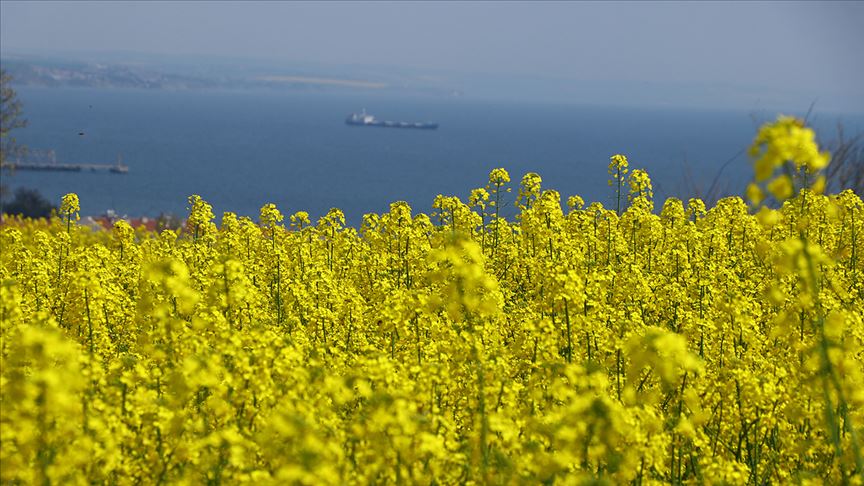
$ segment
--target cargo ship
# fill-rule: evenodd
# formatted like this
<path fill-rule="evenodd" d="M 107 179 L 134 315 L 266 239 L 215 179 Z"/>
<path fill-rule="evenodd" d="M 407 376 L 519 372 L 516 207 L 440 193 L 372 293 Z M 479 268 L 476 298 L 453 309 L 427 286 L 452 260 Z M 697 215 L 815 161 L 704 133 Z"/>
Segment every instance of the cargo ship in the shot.
<path fill-rule="evenodd" d="M 372 115 L 367 114 L 364 108 L 361 113 L 353 113 L 346 118 L 346 124 L 350 125 L 380 127 L 403 128 L 430 129 L 438 129 L 438 123 L 430 122 L 414 122 L 396 121 L 378 120 Z"/>

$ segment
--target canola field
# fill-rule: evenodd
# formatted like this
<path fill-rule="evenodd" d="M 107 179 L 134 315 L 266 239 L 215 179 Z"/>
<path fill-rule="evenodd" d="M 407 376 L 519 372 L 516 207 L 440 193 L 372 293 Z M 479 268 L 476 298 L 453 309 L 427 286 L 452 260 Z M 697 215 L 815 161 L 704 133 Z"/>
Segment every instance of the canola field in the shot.
<path fill-rule="evenodd" d="M 182 231 L 142 232 L 119 220 L 111 233 L 78 226 L 79 198 L 70 193 L 52 221 L 7 220 L 0 230 L 0 348 L 0 481 L 4 484 L 629 484 L 863 484 L 861 451 L 864 393 L 864 237 L 864 203 L 853 191 L 824 196 L 822 172 L 830 160 L 800 121 L 783 117 L 759 130 L 751 150 L 755 169 L 747 200 L 729 196 L 708 209 L 701 200 L 654 202 L 649 176 L 617 154 L 610 161 L 610 208 L 543 188 L 538 174 L 527 174 L 518 183 L 500 168 L 466 200 L 439 195 L 431 215 L 413 213 L 407 204 L 396 201 L 384 215 L 367 214 L 359 230 L 348 226 L 337 208 L 313 224 L 303 211 L 284 218 L 274 205 L 263 206 L 258 222 L 226 212 L 217 227 L 211 205 L 192 195 L 187 226 Z M 504 203 L 517 205 L 515 219 L 499 216 Z"/>

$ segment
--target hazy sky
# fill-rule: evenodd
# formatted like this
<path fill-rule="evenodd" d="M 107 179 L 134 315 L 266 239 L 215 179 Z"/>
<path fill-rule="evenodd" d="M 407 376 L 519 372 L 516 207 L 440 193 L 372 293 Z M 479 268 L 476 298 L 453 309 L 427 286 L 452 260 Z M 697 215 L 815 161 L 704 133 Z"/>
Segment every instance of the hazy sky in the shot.
<path fill-rule="evenodd" d="M 545 76 L 581 80 L 611 80 L 665 82 L 702 82 L 774 86 L 864 106 L 864 2 L 726 2 L 600 3 L 572 2 L 389 3 L 171 2 L 21 2 L 2 0 L 0 4 L 0 37 L 3 52 L 30 51 L 97 51 L 101 50 L 269 58 L 337 64 L 385 65 L 492 74 Z"/>

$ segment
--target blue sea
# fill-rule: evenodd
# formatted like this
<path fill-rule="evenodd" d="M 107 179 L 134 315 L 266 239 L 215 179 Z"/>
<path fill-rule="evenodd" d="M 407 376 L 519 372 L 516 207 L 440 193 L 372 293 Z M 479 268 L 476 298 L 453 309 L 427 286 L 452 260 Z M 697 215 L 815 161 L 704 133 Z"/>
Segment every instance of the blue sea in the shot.
<path fill-rule="evenodd" d="M 519 180 L 527 171 L 540 173 L 544 187 L 558 190 L 564 198 L 578 193 L 587 201 L 612 202 L 606 169 L 611 154 L 626 154 L 632 168 L 646 168 L 654 182 L 656 198 L 691 197 L 695 190 L 706 190 L 727 161 L 718 183 L 726 194 L 740 194 L 753 171 L 744 149 L 751 143 L 758 123 L 777 117 L 774 112 L 630 108 L 390 95 L 382 93 L 275 92 L 208 92 L 21 87 L 17 89 L 29 126 L 14 133 L 19 142 L 34 149 L 55 150 L 58 162 L 113 164 L 121 155 L 129 174 L 20 171 L 2 175 L 4 186 L 36 188 L 54 202 L 67 192 L 79 193 L 83 215 L 99 215 L 110 209 L 129 216 L 156 216 L 163 212 L 186 216 L 188 195 L 198 194 L 213 205 L 217 217 L 225 211 L 256 217 L 262 204 L 275 203 L 285 215 L 304 209 L 317 218 L 333 206 L 343 209 L 350 224 L 358 225 L 364 213 L 387 211 L 391 202 L 405 200 L 417 211 L 429 212 L 436 194 L 457 195 L 465 201 L 472 188 L 485 186 L 490 169 L 503 166 L 512 174 L 515 199 Z M 381 119 L 438 122 L 441 127 L 436 131 L 347 126 L 346 115 L 364 108 Z M 851 134 L 864 129 L 864 116 L 816 114 L 812 123 L 829 139 L 839 119 Z"/>

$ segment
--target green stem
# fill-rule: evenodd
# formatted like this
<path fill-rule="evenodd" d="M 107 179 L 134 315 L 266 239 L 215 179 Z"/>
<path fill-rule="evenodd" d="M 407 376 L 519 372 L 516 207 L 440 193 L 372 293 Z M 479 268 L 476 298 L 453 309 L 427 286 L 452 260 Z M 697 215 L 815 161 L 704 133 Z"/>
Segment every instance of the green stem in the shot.
<path fill-rule="evenodd" d="M 89 293 L 86 287 L 84 292 L 85 300 L 85 304 L 88 327 L 89 353 L 92 358 L 94 352 L 93 333 L 93 329 L 89 301 Z"/>
<path fill-rule="evenodd" d="M 565 317 L 567 336 L 567 362 L 572 364 L 572 345 L 571 328 L 571 324 L 569 316 L 569 309 L 568 300 L 564 298 L 564 305 Z"/>

